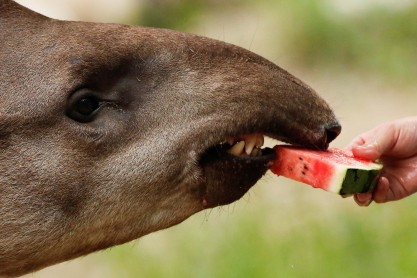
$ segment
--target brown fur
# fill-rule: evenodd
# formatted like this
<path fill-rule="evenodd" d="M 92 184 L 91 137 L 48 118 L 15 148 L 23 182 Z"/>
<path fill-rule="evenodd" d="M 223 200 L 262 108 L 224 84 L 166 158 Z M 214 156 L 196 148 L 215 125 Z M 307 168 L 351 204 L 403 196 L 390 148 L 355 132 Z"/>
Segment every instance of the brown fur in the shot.
<path fill-rule="evenodd" d="M 285 141 L 311 147 L 326 148 L 329 141 L 337 135 L 339 127 L 331 109 L 313 90 L 279 67 L 248 51 L 232 45 L 202 37 L 166 30 L 121 25 L 57 21 L 34 13 L 9 0 L 0 0 L 0 273 L 0 277 L 21 275 L 50 265 L 135 239 L 145 234 L 177 224 L 198 211 L 238 200 L 264 173 L 272 155 L 254 159 L 235 158 L 208 150 L 226 137 L 257 132 Z M 103 105 L 92 122 L 79 122 L 70 116 L 71 105 L 84 95 L 94 95 Z"/>

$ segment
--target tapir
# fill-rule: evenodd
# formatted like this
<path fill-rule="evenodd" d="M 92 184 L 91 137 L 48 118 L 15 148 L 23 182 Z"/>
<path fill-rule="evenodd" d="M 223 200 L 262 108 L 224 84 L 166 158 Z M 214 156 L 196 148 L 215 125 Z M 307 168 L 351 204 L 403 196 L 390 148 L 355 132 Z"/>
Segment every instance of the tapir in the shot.
<path fill-rule="evenodd" d="M 55 20 L 36 13 L 10 0 L 0 0 L 0 276 L 10 277 L 22 275 L 54 264 L 136 239 L 146 234 L 178 224 L 195 213 L 205 209 L 228 204 L 239 199 L 265 174 L 276 155 L 270 148 L 262 148 L 264 136 L 308 148 L 325 149 L 340 132 L 341 127 L 332 109 L 314 90 L 280 67 L 249 51 L 233 45 L 200 36 L 169 30 L 117 24 L 104 24 Z"/>

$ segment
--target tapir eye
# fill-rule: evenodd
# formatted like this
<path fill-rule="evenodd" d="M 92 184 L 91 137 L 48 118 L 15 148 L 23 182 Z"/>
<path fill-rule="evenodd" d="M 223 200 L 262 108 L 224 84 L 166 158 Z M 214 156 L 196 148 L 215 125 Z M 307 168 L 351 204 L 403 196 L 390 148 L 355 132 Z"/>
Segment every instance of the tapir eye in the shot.
<path fill-rule="evenodd" d="M 98 112 L 102 106 L 102 104 L 99 99 L 95 96 L 91 94 L 75 94 L 78 96 L 72 96 L 69 103 L 66 113 L 66 115 L 76 121 L 80 122 L 85 123 L 93 121 Z"/>
<path fill-rule="evenodd" d="M 74 109 L 74 111 L 79 114 L 83 116 L 89 116 L 95 112 L 100 106 L 100 105 L 97 99 L 93 97 L 88 97 L 86 98 L 81 99 L 75 104 Z"/>

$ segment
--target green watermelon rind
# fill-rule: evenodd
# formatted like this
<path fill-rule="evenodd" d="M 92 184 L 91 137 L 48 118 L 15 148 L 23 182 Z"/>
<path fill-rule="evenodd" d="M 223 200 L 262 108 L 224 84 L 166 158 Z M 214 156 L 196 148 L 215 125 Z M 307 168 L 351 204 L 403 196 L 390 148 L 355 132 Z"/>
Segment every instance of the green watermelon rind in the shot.
<path fill-rule="evenodd" d="M 333 178 L 330 182 L 330 186 L 324 190 L 342 195 L 361 193 L 371 192 L 375 187 L 380 173 L 382 168 L 382 164 L 372 163 L 369 165 L 364 165 L 357 167 L 351 167 L 344 165 L 339 165 L 334 168 Z"/>
<path fill-rule="evenodd" d="M 378 177 L 382 169 L 375 169 L 371 170 L 363 169 L 356 169 L 348 168 L 342 183 L 340 190 L 337 194 L 344 195 L 360 193 L 372 192 L 375 187 L 377 183 Z"/>

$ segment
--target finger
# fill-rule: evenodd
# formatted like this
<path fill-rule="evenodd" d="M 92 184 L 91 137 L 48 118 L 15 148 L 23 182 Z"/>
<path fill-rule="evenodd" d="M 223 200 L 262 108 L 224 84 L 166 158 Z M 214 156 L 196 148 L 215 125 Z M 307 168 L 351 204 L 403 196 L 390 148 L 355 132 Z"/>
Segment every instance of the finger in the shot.
<path fill-rule="evenodd" d="M 378 181 L 377 187 L 375 189 L 373 193 L 373 198 L 376 203 L 384 203 L 388 201 L 393 200 L 392 192 L 390 190 L 390 182 L 388 178 L 383 176 L 381 176 Z"/>
<path fill-rule="evenodd" d="M 352 151 L 353 148 L 365 144 L 364 138 L 361 136 L 359 136 L 355 138 L 344 148 L 347 150 Z"/>
<path fill-rule="evenodd" d="M 372 193 L 357 193 L 359 194 L 354 194 L 354 199 L 356 203 L 360 206 L 369 206 L 372 201 Z"/>
<path fill-rule="evenodd" d="M 372 160 L 376 160 L 389 151 L 395 144 L 397 137 L 393 128 L 388 128 L 380 127 L 364 134 L 356 141 L 356 145 L 352 145 L 352 152 L 354 156 L 366 159 Z"/>

